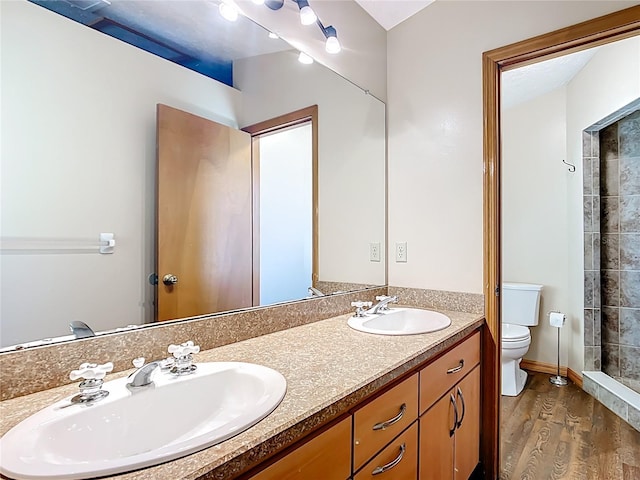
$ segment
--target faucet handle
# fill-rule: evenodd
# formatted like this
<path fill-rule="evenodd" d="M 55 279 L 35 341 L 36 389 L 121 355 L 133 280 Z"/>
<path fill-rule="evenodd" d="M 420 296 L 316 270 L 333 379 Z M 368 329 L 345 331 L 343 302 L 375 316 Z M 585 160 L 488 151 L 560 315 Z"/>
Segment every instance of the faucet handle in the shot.
<path fill-rule="evenodd" d="M 200 350 L 200 346 L 194 345 L 194 341 L 188 341 L 179 345 L 170 344 L 168 348 L 168 352 L 172 354 L 176 358 L 180 358 L 194 353 L 198 353 Z"/>
<path fill-rule="evenodd" d="M 135 368 L 140 368 L 143 366 L 144 366 L 146 360 L 145 357 L 139 357 L 132 360 L 132 363 Z"/>
<path fill-rule="evenodd" d="M 392 297 L 385 295 L 379 295 L 375 297 L 376 301 L 380 301 L 385 300 Z"/>
<path fill-rule="evenodd" d="M 171 366 L 170 372 L 175 375 L 186 375 L 195 372 L 197 366 L 192 363 L 193 359 L 191 354 L 200 352 L 200 347 L 196 345 L 195 346 L 193 341 L 188 341 L 180 345 L 170 345 L 168 349 L 169 353 L 172 353 L 175 358 L 175 362 L 173 366 Z"/>
<path fill-rule="evenodd" d="M 85 363 L 81 364 L 78 370 L 72 370 L 69 375 L 70 380 L 75 380 L 82 378 L 86 380 L 90 380 L 95 379 L 100 380 L 104 378 L 108 372 L 112 371 L 114 366 L 112 362 L 107 362 L 107 363 L 100 365 L 93 363 Z"/>
<path fill-rule="evenodd" d="M 356 307 L 356 312 L 354 313 L 354 317 L 362 317 L 366 316 L 366 312 L 365 308 L 368 308 L 372 306 L 372 302 L 370 301 L 352 301 L 351 304 L 352 307 Z"/>

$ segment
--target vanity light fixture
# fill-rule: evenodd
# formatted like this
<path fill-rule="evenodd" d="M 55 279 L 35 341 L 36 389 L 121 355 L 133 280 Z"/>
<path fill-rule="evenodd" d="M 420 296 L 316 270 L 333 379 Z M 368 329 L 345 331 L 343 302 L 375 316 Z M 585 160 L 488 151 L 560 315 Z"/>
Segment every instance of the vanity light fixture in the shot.
<path fill-rule="evenodd" d="M 237 8 L 235 4 L 231 2 L 224 0 L 219 5 L 219 11 L 222 17 L 229 21 L 233 22 L 237 20 L 239 13 Z"/>
<path fill-rule="evenodd" d="M 324 34 L 326 38 L 325 49 L 328 53 L 333 54 L 341 52 L 341 46 L 337 36 L 336 30 L 333 26 L 330 26 L 322 28 Z"/>
<path fill-rule="evenodd" d="M 303 52 L 300 52 L 298 57 L 298 61 L 301 63 L 306 64 L 313 64 L 314 62 L 313 58 Z"/>
<path fill-rule="evenodd" d="M 295 0 L 298 5 L 300 12 L 300 20 L 303 25 L 311 25 L 316 22 L 318 18 L 314 11 L 310 6 L 307 0 Z"/>
<path fill-rule="evenodd" d="M 298 6 L 300 15 L 300 20 L 303 25 L 310 25 L 315 23 L 319 28 L 326 39 L 325 49 L 328 53 L 333 54 L 340 52 L 342 48 L 338 40 L 336 28 L 332 26 L 325 27 L 309 4 L 309 0 L 292 0 Z M 270 9 L 275 11 L 281 9 L 284 5 L 284 0 L 260 0 Z M 256 4 L 259 0 L 254 0 Z"/>

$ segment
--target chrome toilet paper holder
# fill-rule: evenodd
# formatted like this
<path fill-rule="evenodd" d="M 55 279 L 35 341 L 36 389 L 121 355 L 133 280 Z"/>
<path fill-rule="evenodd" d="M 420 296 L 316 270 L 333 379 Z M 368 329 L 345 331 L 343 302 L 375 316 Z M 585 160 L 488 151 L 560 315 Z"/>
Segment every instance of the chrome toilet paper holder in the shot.
<path fill-rule="evenodd" d="M 557 375 L 552 375 L 549 379 L 550 383 L 559 387 L 562 386 L 566 386 L 568 383 L 568 379 L 560 375 L 560 331 L 562 326 L 554 326 L 557 330 Z M 551 314 L 560 314 L 564 316 L 563 321 L 563 325 L 566 320 L 566 315 L 559 311 L 553 310 L 548 313 L 549 319 L 551 316 Z"/>

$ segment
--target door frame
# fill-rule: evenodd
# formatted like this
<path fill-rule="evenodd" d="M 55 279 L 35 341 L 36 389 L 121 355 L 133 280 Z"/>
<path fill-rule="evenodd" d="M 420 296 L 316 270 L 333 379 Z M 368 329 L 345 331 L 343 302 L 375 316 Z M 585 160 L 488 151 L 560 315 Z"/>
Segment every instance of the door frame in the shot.
<path fill-rule="evenodd" d="M 484 196 L 483 200 L 484 278 L 483 287 L 486 325 L 483 337 L 482 362 L 484 371 L 482 399 L 483 405 L 483 425 L 481 429 L 481 456 L 487 478 L 497 478 L 500 471 L 500 453 L 501 343 L 501 318 L 499 290 L 501 283 L 501 160 L 500 73 L 505 71 L 620 40 L 640 35 L 640 5 L 629 8 L 529 39 L 483 53 L 483 172 Z"/>
<path fill-rule="evenodd" d="M 319 279 L 318 228 L 318 105 L 314 105 L 295 111 L 242 128 L 246 132 L 252 135 L 251 149 L 252 161 L 252 193 L 253 199 L 252 203 L 253 233 L 253 302 L 255 307 L 260 304 L 260 215 L 259 194 L 260 190 L 259 179 L 260 168 L 259 141 L 260 136 L 294 127 L 311 121 L 312 131 L 312 273 L 311 286 L 316 286 Z"/>

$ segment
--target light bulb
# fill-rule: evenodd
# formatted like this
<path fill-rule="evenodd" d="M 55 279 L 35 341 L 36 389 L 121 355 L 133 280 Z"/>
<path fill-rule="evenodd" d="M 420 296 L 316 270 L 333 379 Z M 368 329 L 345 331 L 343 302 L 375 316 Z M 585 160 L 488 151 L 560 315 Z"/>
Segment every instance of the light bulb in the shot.
<path fill-rule="evenodd" d="M 315 13 L 312 8 L 308 4 L 300 9 L 300 20 L 303 25 L 311 25 L 317 21 L 317 17 Z"/>
<path fill-rule="evenodd" d="M 222 2 L 219 6 L 219 11 L 223 18 L 229 21 L 236 21 L 238 17 L 238 11 L 235 6 L 231 4 L 226 2 Z"/>
<path fill-rule="evenodd" d="M 298 59 L 300 63 L 307 64 L 313 64 L 314 62 L 313 58 L 303 52 L 300 52 Z"/>
<path fill-rule="evenodd" d="M 325 48 L 326 52 L 333 54 L 339 53 L 341 50 L 341 46 L 336 36 L 329 36 L 326 41 Z"/>

